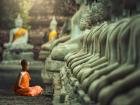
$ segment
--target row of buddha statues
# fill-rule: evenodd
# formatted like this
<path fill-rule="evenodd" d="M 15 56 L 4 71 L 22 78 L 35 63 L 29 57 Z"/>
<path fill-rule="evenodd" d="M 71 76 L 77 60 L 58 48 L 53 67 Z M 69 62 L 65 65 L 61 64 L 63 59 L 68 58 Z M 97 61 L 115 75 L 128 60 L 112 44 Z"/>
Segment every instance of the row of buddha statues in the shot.
<path fill-rule="evenodd" d="M 79 10 L 71 17 L 70 24 L 71 28 L 68 36 L 62 37 L 56 40 L 49 45 L 51 46 L 46 46 L 47 49 L 50 50 L 50 61 L 54 62 L 59 61 L 65 64 L 59 70 L 61 81 L 61 92 L 64 97 L 64 94 L 67 98 L 63 100 L 70 105 L 140 105 L 139 97 L 140 98 L 139 92 L 140 92 L 139 82 L 140 78 L 139 63 L 139 40 L 140 26 L 139 28 L 140 20 L 140 14 L 139 16 L 140 8 L 139 9 L 140 2 L 137 0 L 83 0 L 75 0 L 76 3 L 80 5 Z M 47 58 L 45 64 L 46 65 L 45 69 L 46 73 L 50 73 L 48 66 Z"/>
<path fill-rule="evenodd" d="M 137 43 L 139 39 L 140 27 L 138 26 L 140 22 L 140 16 L 138 15 L 131 17 L 122 19 L 116 22 L 110 23 L 104 23 L 91 29 L 90 33 L 83 37 L 81 43 L 81 47 L 79 51 L 68 53 L 64 58 L 66 65 L 61 72 L 62 78 L 62 83 L 65 89 L 69 94 L 71 99 L 78 97 L 82 105 L 90 105 L 94 104 L 105 105 L 139 105 L 139 95 L 140 89 L 138 81 L 139 81 L 139 60 L 139 53 L 138 49 L 139 43 Z M 130 93 L 133 96 L 129 97 Z"/>
<path fill-rule="evenodd" d="M 80 6 L 79 10 L 75 13 L 71 19 L 72 20 L 66 20 L 68 21 L 65 27 L 68 27 L 70 31 L 67 33 L 68 32 L 63 33 L 66 29 L 67 28 L 62 29 L 62 34 L 68 33 L 69 35 L 59 39 L 59 40 L 54 41 L 53 39 L 55 39 L 57 35 L 57 22 L 54 16 L 50 24 L 50 29 L 51 31 L 49 36 L 49 40 L 53 40 L 41 46 L 43 50 L 44 49 L 50 50 L 59 43 L 67 41 L 65 45 L 61 47 L 64 47 L 71 42 L 71 40 L 76 39 L 80 37 L 88 31 L 93 24 L 101 24 L 99 23 L 105 20 L 107 20 L 111 17 L 108 15 L 112 15 L 112 20 L 114 15 L 115 14 L 110 14 L 110 8 L 113 8 L 112 10 L 114 13 L 113 9 L 115 10 L 116 8 L 114 9 L 115 5 L 113 4 L 117 3 L 116 4 L 120 2 L 124 3 L 124 7 L 126 8 L 130 7 L 131 12 L 132 11 L 134 10 L 131 10 L 136 8 L 136 2 L 138 2 L 138 0 L 132 1 L 134 0 L 130 0 L 126 1 L 126 0 L 121 1 L 117 0 L 113 2 L 114 1 L 108 0 L 75 0 L 76 3 L 80 5 Z M 8 43 L 4 44 L 4 46 L 6 49 L 13 50 L 18 49 L 26 51 L 29 50 L 33 49 L 33 45 L 30 45 L 28 42 L 28 38 L 29 38 L 28 34 L 28 30 L 24 28 L 23 27 L 22 29 L 23 21 L 19 14 L 17 18 L 15 21 L 15 28 L 10 30 L 9 41 Z M 75 47 L 72 49 L 77 49 L 76 45 L 74 42 L 72 46 Z M 119 10 L 121 11 L 117 12 L 124 11 L 119 9 L 123 8 L 122 7 L 123 5 L 117 10 Z M 139 9 L 139 4 L 137 7 L 138 11 Z M 123 12 L 123 14 L 127 14 L 127 12 Z M 71 39 L 70 41 L 67 40 Z M 112 5 L 109 4 L 113 3 L 112 4 Z M 94 15 L 95 14 L 97 15 Z"/>
<path fill-rule="evenodd" d="M 71 105 L 123 105 L 140 105 L 139 98 L 140 98 L 139 94 L 140 90 L 139 83 L 140 78 L 139 65 L 139 35 L 140 31 L 139 23 L 140 25 L 139 6 L 140 2 L 137 0 L 79 0 L 74 0 L 80 7 L 72 17 L 71 19 L 66 20 L 61 32 L 61 38 L 54 40 L 57 35 L 57 22 L 54 16 L 50 26 L 51 31 L 50 33 L 52 37 L 48 37 L 51 41 L 42 45 L 42 51 L 40 54 L 44 53 L 46 59 L 44 68 L 42 72 L 42 77 L 46 83 L 47 76 L 55 76 L 46 74 L 59 73 L 61 80 L 61 93 L 67 97 L 64 101 L 69 103 Z M 29 51 L 34 47 L 28 43 L 28 31 L 22 27 L 23 21 L 19 15 L 15 22 L 16 28 L 10 31 L 10 39 L 9 43 L 5 44 L 6 49 L 4 55 L 5 57 L 10 58 L 6 55 L 10 50 L 10 54 L 18 55 L 27 59 L 32 58 L 32 53 Z M 49 55 L 46 55 L 46 52 L 49 52 Z M 23 49 L 27 47 L 27 50 Z M 23 55 L 19 55 L 23 52 Z M 43 52 L 45 49 L 45 53 Z"/>

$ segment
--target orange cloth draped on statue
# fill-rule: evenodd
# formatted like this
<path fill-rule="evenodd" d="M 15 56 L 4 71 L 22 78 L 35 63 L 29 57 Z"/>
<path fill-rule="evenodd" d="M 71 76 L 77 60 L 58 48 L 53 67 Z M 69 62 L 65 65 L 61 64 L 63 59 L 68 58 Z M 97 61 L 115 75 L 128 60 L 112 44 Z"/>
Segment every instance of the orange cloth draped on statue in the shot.
<path fill-rule="evenodd" d="M 22 28 L 18 29 L 19 30 L 15 33 L 14 37 L 14 41 L 15 40 L 23 36 L 24 36 L 27 31 L 26 29 Z"/>
<path fill-rule="evenodd" d="M 15 93 L 22 96 L 36 96 L 40 94 L 42 94 L 40 93 L 44 90 L 39 86 L 34 86 L 30 87 L 29 84 L 29 83 L 31 79 L 29 73 L 26 71 L 23 72 L 23 70 L 19 75 L 16 81 L 15 88 Z"/>
<path fill-rule="evenodd" d="M 49 33 L 49 37 L 48 40 L 50 41 L 54 40 L 57 36 L 57 32 L 55 31 L 53 31 Z"/>

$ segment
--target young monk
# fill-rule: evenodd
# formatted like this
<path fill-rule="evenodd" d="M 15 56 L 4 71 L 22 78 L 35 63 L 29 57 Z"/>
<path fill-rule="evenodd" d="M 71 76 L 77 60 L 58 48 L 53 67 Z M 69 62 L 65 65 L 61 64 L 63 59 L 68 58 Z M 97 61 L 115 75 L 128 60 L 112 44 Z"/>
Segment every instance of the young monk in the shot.
<path fill-rule="evenodd" d="M 28 72 L 28 68 L 29 64 L 28 63 L 24 58 L 21 62 L 22 70 L 17 78 L 15 86 L 15 90 L 14 88 L 16 94 L 18 95 L 25 96 L 36 96 L 42 94 L 43 90 L 40 86 L 34 86 L 30 87 L 29 84 L 29 83 L 31 79 L 31 78 Z"/>

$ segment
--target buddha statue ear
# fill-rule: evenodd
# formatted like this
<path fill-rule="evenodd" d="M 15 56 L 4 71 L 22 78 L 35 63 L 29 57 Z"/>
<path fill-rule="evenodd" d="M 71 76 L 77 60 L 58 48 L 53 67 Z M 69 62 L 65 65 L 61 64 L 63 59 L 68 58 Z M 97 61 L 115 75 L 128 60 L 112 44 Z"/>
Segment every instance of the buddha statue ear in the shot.
<path fill-rule="evenodd" d="M 23 20 L 20 15 L 19 13 L 17 17 L 15 20 L 15 26 L 17 27 L 21 27 L 23 24 Z"/>

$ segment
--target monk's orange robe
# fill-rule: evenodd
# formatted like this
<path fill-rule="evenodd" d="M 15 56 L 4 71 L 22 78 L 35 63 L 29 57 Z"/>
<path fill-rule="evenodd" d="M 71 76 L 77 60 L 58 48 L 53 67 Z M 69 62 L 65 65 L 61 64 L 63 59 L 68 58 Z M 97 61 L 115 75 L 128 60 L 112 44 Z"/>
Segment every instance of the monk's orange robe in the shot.
<path fill-rule="evenodd" d="M 49 33 L 49 37 L 48 40 L 50 41 L 54 40 L 57 36 L 57 32 L 55 31 L 53 31 Z"/>
<path fill-rule="evenodd" d="M 17 95 L 26 96 L 36 96 L 40 94 L 42 94 L 40 93 L 44 90 L 39 86 L 34 86 L 30 87 L 29 84 L 30 80 L 31 80 L 30 76 L 28 72 L 24 71 L 25 72 L 21 72 L 18 77 L 16 81 L 15 88 L 15 92 Z"/>

